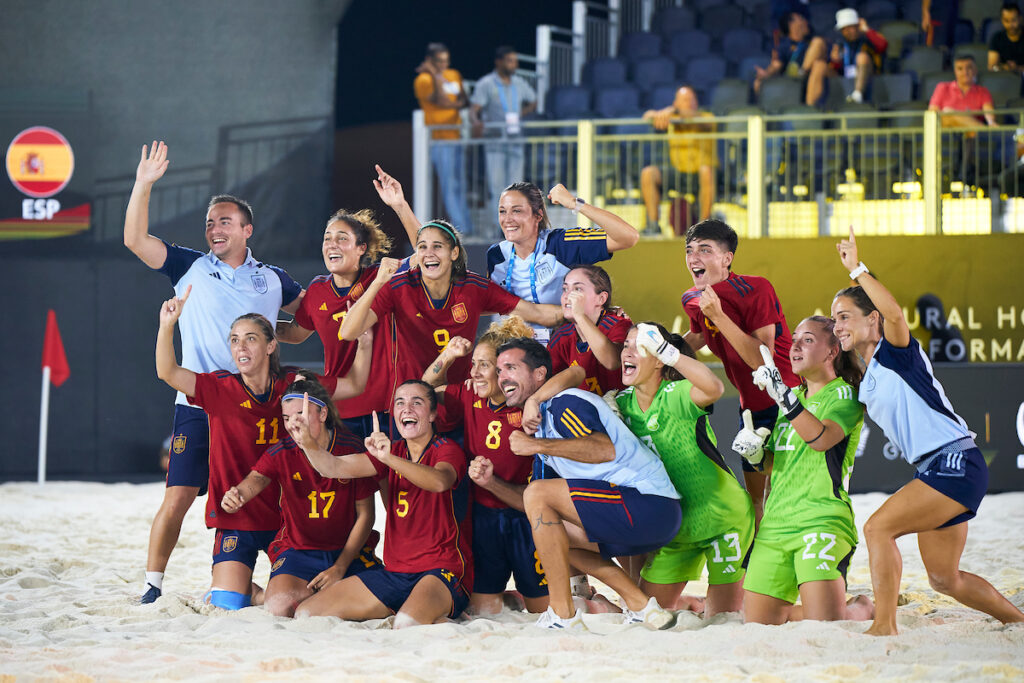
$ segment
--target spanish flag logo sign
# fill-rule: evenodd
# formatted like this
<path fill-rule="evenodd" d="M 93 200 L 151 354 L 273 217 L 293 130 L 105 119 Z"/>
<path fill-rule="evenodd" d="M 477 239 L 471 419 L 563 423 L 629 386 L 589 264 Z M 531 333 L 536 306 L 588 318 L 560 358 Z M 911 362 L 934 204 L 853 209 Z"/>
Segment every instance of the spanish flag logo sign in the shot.
<path fill-rule="evenodd" d="M 23 130 L 15 137 L 8 148 L 6 158 L 6 168 L 9 177 L 17 189 L 26 195 L 37 198 L 48 198 L 58 193 L 65 188 L 72 176 L 74 168 L 74 156 L 70 145 L 64 136 L 52 128 L 37 126 Z"/>

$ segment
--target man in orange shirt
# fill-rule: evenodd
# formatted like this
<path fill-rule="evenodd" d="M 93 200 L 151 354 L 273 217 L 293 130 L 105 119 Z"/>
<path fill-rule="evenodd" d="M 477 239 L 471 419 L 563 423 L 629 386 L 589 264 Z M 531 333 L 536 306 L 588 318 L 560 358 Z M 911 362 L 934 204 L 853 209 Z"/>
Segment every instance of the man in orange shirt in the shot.
<path fill-rule="evenodd" d="M 459 71 L 450 68 L 450 54 L 447 47 L 440 43 L 429 43 L 424 61 L 417 69 L 418 75 L 414 82 L 415 94 L 423 111 L 426 126 L 457 126 L 461 124 L 460 110 L 468 105 L 468 101 Z M 464 236 L 473 232 L 466 200 L 466 180 L 463 149 L 460 145 L 437 141 L 460 140 L 462 131 L 454 129 L 433 130 L 430 157 L 436 173 L 448 217 Z"/>

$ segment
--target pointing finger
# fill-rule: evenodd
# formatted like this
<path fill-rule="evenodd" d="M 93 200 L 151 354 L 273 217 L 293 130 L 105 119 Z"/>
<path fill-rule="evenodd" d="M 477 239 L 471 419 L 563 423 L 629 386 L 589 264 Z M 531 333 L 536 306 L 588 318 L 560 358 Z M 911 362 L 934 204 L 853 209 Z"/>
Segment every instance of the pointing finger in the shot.
<path fill-rule="evenodd" d="M 754 427 L 751 410 L 747 409 L 742 412 L 742 418 L 745 429 L 753 431 Z"/>
<path fill-rule="evenodd" d="M 762 344 L 759 348 L 763 359 L 766 366 L 771 367 L 775 366 L 773 357 L 771 352 L 769 348 Z"/>
<path fill-rule="evenodd" d="M 379 423 L 379 419 L 377 414 L 375 410 L 372 413 L 372 424 L 373 432 L 379 432 L 380 430 Z"/>

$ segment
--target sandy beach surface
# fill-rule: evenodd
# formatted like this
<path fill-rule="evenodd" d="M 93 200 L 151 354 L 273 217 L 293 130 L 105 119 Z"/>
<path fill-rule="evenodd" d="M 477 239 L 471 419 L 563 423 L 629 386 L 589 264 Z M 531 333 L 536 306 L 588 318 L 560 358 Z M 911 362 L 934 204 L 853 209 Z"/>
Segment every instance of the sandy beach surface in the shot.
<path fill-rule="evenodd" d="M 392 631 L 388 620 L 352 624 L 332 618 L 282 619 L 254 607 L 231 613 L 202 604 L 201 597 L 208 587 L 213 532 L 203 528 L 201 504 L 191 509 L 166 576 L 163 596 L 153 605 L 139 606 L 149 525 L 162 497 L 162 484 L 106 484 L 62 482 L 47 484 L 0 484 L 0 680 L 280 679 L 431 680 L 500 680 L 528 676 L 533 680 L 752 680 L 760 682 L 818 680 L 1024 680 L 1024 625 L 1004 626 L 931 590 L 913 536 L 900 542 L 904 563 L 899 638 L 876 638 L 860 635 L 867 625 L 853 622 L 801 622 L 778 627 L 743 625 L 739 614 L 721 615 L 707 622 L 683 612 L 673 630 L 658 632 L 621 624 L 621 615 L 588 615 L 586 634 L 552 633 L 535 628 L 533 615 L 507 611 L 497 617 Z M 961 567 L 985 576 L 1019 607 L 1024 605 L 1024 492 L 988 496 L 971 528 Z M 871 594 L 866 552 L 862 544 L 848 572 L 850 594 Z M 860 525 L 885 498 L 883 494 L 854 496 L 856 517 Z M 270 565 L 261 555 L 255 579 L 265 585 Z M 703 595 L 704 584 L 690 584 L 686 593 Z"/>

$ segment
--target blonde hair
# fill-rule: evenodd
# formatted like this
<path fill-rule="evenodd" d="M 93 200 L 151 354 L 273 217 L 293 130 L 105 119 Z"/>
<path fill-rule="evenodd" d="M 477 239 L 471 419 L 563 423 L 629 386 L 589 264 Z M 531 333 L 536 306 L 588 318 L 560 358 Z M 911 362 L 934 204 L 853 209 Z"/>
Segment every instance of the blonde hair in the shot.
<path fill-rule="evenodd" d="M 492 323 L 478 340 L 476 344 L 487 344 L 496 350 L 509 339 L 524 337 L 533 338 L 533 330 L 519 315 L 511 315 L 506 318 Z"/>

